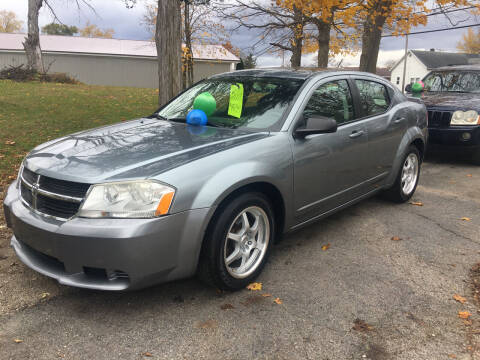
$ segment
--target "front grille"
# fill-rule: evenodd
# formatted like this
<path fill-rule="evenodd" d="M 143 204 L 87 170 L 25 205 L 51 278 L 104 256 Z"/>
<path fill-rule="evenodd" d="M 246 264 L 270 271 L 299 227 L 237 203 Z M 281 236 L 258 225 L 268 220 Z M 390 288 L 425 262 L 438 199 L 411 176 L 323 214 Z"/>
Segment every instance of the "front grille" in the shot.
<path fill-rule="evenodd" d="M 450 111 L 449 111 L 428 110 L 428 126 L 432 128 L 442 128 L 449 127 L 450 125 L 450 121 L 452 116 L 452 112 Z"/>
<path fill-rule="evenodd" d="M 89 184 L 66 181 L 40 175 L 24 167 L 22 171 L 20 185 L 20 191 L 23 202 L 29 207 L 41 214 L 63 219 L 67 219 L 72 217 L 78 212 L 80 205 L 84 198 L 91 184 Z"/>
<path fill-rule="evenodd" d="M 47 191 L 55 193 L 59 193 L 67 196 L 78 197 L 84 197 L 90 186 L 90 184 L 78 183 L 47 177 L 42 176 L 40 180 L 40 184 L 41 188 Z"/>

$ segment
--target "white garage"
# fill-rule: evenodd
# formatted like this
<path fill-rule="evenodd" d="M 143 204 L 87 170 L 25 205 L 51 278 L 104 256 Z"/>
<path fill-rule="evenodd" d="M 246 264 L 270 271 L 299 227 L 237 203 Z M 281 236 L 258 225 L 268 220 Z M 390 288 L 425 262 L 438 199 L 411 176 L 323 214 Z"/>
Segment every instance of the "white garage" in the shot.
<path fill-rule="evenodd" d="M 48 35 L 41 35 L 40 40 L 43 56 L 44 65 L 51 72 L 63 72 L 86 84 L 118 86 L 127 86 L 151 88 L 156 88 L 158 83 L 156 51 L 155 43 L 150 41 L 143 41 Z M 198 81 L 212 75 L 225 72 L 234 71 L 240 59 L 220 45 L 193 45 L 194 65 L 194 80 Z M 0 33 L 0 69 L 10 66 L 17 66 L 21 64 L 26 64 L 26 58 L 22 43 L 26 35 L 18 34 Z"/>

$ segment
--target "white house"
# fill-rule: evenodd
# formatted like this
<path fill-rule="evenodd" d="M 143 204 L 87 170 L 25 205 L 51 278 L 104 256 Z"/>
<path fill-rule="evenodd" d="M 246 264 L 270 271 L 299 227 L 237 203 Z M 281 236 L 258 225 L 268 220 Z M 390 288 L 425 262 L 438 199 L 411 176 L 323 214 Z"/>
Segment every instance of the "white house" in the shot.
<path fill-rule="evenodd" d="M 70 36 L 41 35 L 40 40 L 43 56 L 44 65 L 52 72 L 59 72 L 66 73 L 80 81 L 87 84 L 154 88 L 158 87 L 158 74 L 157 55 L 155 43 L 150 41 L 145 41 L 93 38 Z M 220 45 L 193 45 L 194 69 L 194 82 L 212 75 L 225 72 L 234 71 L 240 59 Z M 23 44 L 26 34 L 18 34 L 0 33 L 0 69 L 13 65 L 27 64 Z"/>
<path fill-rule="evenodd" d="M 410 50 L 407 53 L 405 85 L 421 80 L 427 73 L 433 69 L 440 67 L 454 65 L 465 65 L 480 62 L 480 55 L 478 54 L 455 53 L 436 51 L 432 48 L 430 51 Z M 405 55 L 392 67 L 391 74 L 391 82 L 401 89 L 402 87 L 404 64 Z"/>

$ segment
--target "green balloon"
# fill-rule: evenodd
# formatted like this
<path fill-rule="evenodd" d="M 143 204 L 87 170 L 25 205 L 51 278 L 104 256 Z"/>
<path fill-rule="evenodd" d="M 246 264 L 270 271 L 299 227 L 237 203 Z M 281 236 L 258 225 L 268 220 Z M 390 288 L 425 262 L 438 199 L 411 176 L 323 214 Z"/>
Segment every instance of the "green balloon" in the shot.
<path fill-rule="evenodd" d="M 414 83 L 411 88 L 412 92 L 422 92 L 423 88 L 421 84 L 417 82 L 418 83 Z"/>
<path fill-rule="evenodd" d="M 209 116 L 215 112 L 216 108 L 216 101 L 214 97 L 208 92 L 203 92 L 196 97 L 194 101 L 193 106 L 194 109 L 198 109 L 204 111 L 207 116 Z"/>

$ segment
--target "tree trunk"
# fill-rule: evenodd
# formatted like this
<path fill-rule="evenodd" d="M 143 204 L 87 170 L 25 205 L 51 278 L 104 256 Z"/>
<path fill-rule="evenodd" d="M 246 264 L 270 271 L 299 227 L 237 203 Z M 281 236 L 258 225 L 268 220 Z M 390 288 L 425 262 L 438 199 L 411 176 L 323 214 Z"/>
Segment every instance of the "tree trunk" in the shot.
<path fill-rule="evenodd" d="M 27 61 L 27 67 L 38 72 L 44 72 L 44 67 L 42 59 L 42 55 L 41 51 L 39 35 L 39 28 L 38 23 L 39 11 L 43 4 L 43 0 L 28 0 L 28 34 L 23 43 L 24 48 L 26 53 Z"/>
<path fill-rule="evenodd" d="M 181 24 L 181 12 L 179 0 L 158 0 L 158 10 L 157 15 L 155 39 L 157 51 L 158 65 L 159 89 L 159 105 L 163 105 L 180 92 L 182 83 L 181 60 L 182 47 Z"/>
<path fill-rule="evenodd" d="M 383 27 L 386 20 L 386 16 L 380 12 L 382 8 L 391 8 L 391 1 L 378 0 L 369 10 L 366 20 L 364 22 L 362 38 L 362 50 L 359 70 L 374 73 L 376 73 L 376 66 L 378 58 L 379 49 Z"/>
<path fill-rule="evenodd" d="M 193 52 L 192 48 L 191 37 L 192 33 L 190 23 L 190 2 L 187 0 L 185 0 L 184 4 L 185 8 L 184 14 L 185 18 L 184 28 L 185 34 L 185 43 L 186 47 L 185 58 L 185 67 L 184 69 L 185 73 L 186 87 L 190 87 L 193 83 Z"/>
<path fill-rule="evenodd" d="M 320 68 L 328 68 L 329 47 L 330 43 L 330 38 L 331 22 L 325 22 L 320 19 L 316 19 L 315 24 L 318 30 L 317 40 L 318 44 L 317 66 Z"/>
<path fill-rule="evenodd" d="M 293 7 L 294 13 L 294 17 L 293 34 L 294 36 L 292 42 L 292 51 L 291 64 L 292 68 L 296 68 L 301 66 L 301 59 L 303 43 L 303 24 L 304 26 L 303 17 L 303 12 L 295 6 Z"/>

